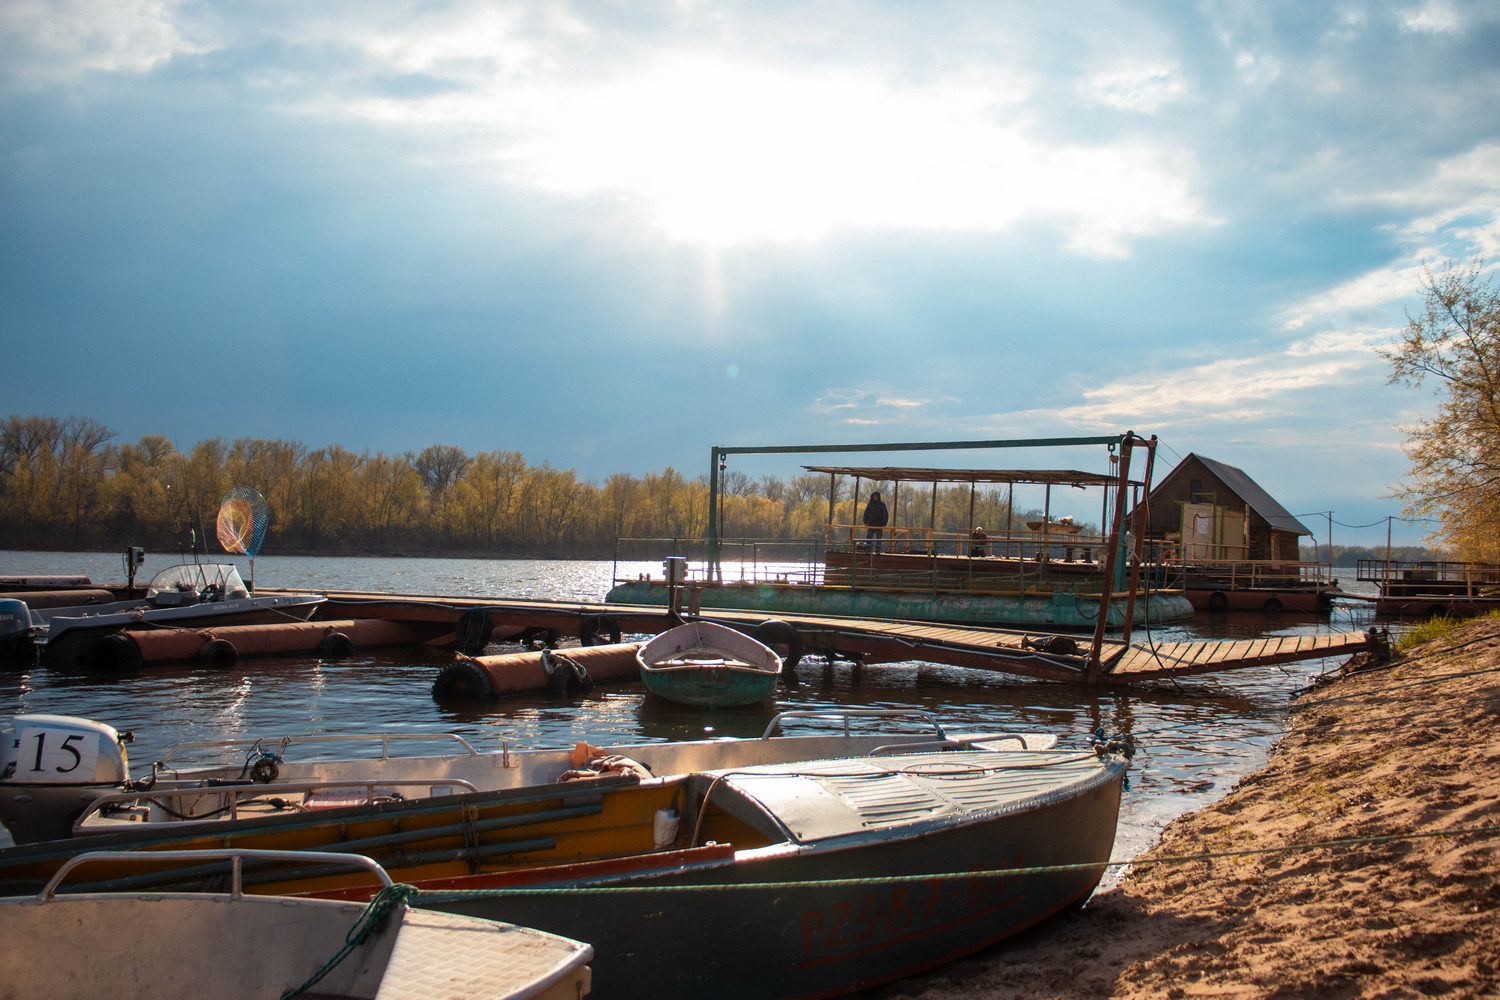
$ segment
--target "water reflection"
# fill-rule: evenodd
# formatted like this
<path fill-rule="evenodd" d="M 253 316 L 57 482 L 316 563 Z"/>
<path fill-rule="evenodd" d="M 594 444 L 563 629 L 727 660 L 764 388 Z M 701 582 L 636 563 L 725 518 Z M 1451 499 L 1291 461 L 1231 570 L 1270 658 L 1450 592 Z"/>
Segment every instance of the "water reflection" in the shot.
<path fill-rule="evenodd" d="M 431 685 L 451 654 L 434 650 L 323 663 L 313 659 L 245 660 L 228 671 L 186 666 L 148 669 L 131 678 L 41 669 L 0 674 L 0 713 L 49 712 L 95 718 L 137 733 L 130 757 L 139 764 L 157 760 L 170 746 L 186 741 L 345 732 L 458 733 L 482 749 L 498 749 L 503 739 L 515 746 L 571 746 L 574 741 L 604 742 L 760 735 L 773 711 L 770 707 L 711 711 L 676 706 L 648 696 L 638 684 L 604 684 L 572 703 L 529 694 L 486 705 L 434 700 Z M 808 656 L 798 669 L 799 684 L 778 693 L 777 709 L 869 708 L 921 709 L 935 715 L 949 731 L 1042 730 L 1057 733 L 1067 745 L 1084 746 L 1094 729 L 1134 736 L 1140 748 L 1132 769 L 1116 844 L 1116 857 L 1126 858 L 1146 848 L 1169 819 L 1215 800 L 1261 763 L 1283 726 L 1287 698 L 1329 665 L 1314 661 L 1200 677 L 1123 692 L 1067 687 L 921 662 L 865 666 Z M 258 560 L 258 584 L 276 586 L 599 601 L 608 586 L 611 563 L 526 561 L 283 558 Z M 1225 639 L 1357 630 L 1369 625 L 1356 608 L 1318 616 L 1204 615 L 1187 624 L 1138 633 L 1135 640 Z M 0 553 L 0 573 L 84 573 L 104 582 L 118 577 L 118 556 L 46 556 L 35 553 Z"/>

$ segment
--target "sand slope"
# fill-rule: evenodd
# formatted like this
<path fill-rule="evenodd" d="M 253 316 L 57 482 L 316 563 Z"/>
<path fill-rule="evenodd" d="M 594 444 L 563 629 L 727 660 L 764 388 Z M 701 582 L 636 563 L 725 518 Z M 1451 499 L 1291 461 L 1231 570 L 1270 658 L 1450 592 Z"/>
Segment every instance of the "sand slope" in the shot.
<path fill-rule="evenodd" d="M 1290 730 L 1263 770 L 1245 779 L 1220 803 L 1170 823 L 1157 847 L 1141 857 L 1117 887 L 1096 897 L 1083 912 L 1065 915 L 1004 946 L 873 994 L 881 998 L 996 1000 L 1007 998 L 1307 997 L 1348 998 L 1500 996 L 1500 618 L 1471 621 L 1443 639 L 1415 648 L 1389 665 L 1364 669 L 1352 662 L 1343 677 L 1302 697 Z M 1302 845 L 1410 834 L 1435 834 L 1489 826 L 1489 832 L 1302 849 Z M 1181 863 L 1150 861 L 1213 852 L 1261 851 L 1291 846 L 1299 848 Z"/>

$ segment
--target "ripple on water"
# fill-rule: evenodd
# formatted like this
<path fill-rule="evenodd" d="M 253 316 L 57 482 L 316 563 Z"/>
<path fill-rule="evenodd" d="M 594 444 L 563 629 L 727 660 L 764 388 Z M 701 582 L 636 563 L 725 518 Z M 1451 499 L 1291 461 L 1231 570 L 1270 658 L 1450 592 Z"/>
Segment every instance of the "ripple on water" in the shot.
<path fill-rule="evenodd" d="M 447 654 L 368 655 L 338 664 L 285 658 L 247 662 L 229 670 L 166 666 L 123 679 L 44 669 L 0 675 L 4 713 L 51 712 L 95 718 L 136 733 L 130 756 L 137 765 L 156 760 L 171 746 L 184 742 L 342 732 L 459 733 L 482 749 L 497 749 L 502 739 L 520 746 L 569 746 L 573 743 L 759 735 L 774 712 L 772 707 L 713 712 L 682 708 L 645 696 L 638 685 L 605 685 L 572 704 L 528 695 L 485 706 L 435 703 L 430 688 Z M 1215 801 L 1263 762 L 1284 727 L 1286 699 L 1330 664 L 1318 660 L 1188 680 L 1130 692 L 1090 691 L 916 661 L 866 667 L 808 657 L 798 669 L 801 684 L 780 694 L 776 709 L 874 707 L 927 710 L 952 731 L 1023 729 L 1057 732 L 1064 743 L 1082 746 L 1095 729 L 1134 736 L 1139 747 L 1121 813 L 1114 856 L 1127 859 L 1150 845 L 1170 819 Z M 257 584 L 267 586 L 600 601 L 610 582 L 612 563 L 591 561 L 261 557 L 256 566 Z M 1257 615 L 1214 616 L 1135 638 L 1168 641 L 1356 630 L 1369 626 L 1357 610 L 1336 612 L 1334 620 L 1283 615 L 1269 621 Z M 0 552 L 0 575 L 81 573 L 103 583 L 122 579 L 119 555 Z M 159 569 L 177 560 L 158 557 L 148 565 Z"/>

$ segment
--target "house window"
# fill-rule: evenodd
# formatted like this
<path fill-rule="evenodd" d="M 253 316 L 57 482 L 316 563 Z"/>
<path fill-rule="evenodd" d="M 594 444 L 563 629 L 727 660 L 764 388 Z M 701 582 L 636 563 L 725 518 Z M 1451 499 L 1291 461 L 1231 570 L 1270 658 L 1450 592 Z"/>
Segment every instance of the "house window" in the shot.
<path fill-rule="evenodd" d="M 1202 479 L 1190 479 L 1190 488 L 1191 502 L 1196 503 L 1200 503 L 1205 502 L 1202 495 Z"/>

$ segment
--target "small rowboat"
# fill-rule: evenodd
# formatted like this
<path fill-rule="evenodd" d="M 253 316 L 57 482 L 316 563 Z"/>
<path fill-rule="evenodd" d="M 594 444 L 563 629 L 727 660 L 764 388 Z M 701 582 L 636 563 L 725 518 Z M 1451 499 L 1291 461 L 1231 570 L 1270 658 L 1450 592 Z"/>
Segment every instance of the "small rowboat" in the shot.
<path fill-rule="evenodd" d="M 671 701 L 695 706 L 718 707 L 753 705 L 772 699 L 783 663 L 777 652 L 753 637 L 721 624 L 696 620 L 671 628 L 644 644 L 636 653 L 642 681 L 650 692 Z"/>
<path fill-rule="evenodd" d="M 165 852 L 92 852 L 69 860 L 36 896 L 0 898 L 0 930 L 7 944 L 0 956 L 0 993 L 37 999 L 116 995 L 233 1000 L 294 995 L 392 1000 L 443 997 L 452 1000 L 575 1000 L 590 990 L 592 947 L 574 940 L 489 919 L 409 909 L 383 868 L 366 857 L 345 853 L 238 850 Z M 168 862 L 223 862 L 230 879 L 230 892 L 111 891 L 57 894 L 59 885 L 74 867 L 105 862 L 136 862 L 159 871 Z M 372 872 L 385 888 L 371 904 L 242 893 L 242 868 L 245 861 L 288 863 L 301 870 L 317 865 L 360 866 Z"/>
<path fill-rule="evenodd" d="M 1083 529 L 1083 525 L 1075 523 L 1071 520 L 1056 520 L 1052 521 L 1029 521 L 1025 523 L 1029 530 L 1035 533 L 1058 534 L 1073 534 L 1080 533 Z"/>

